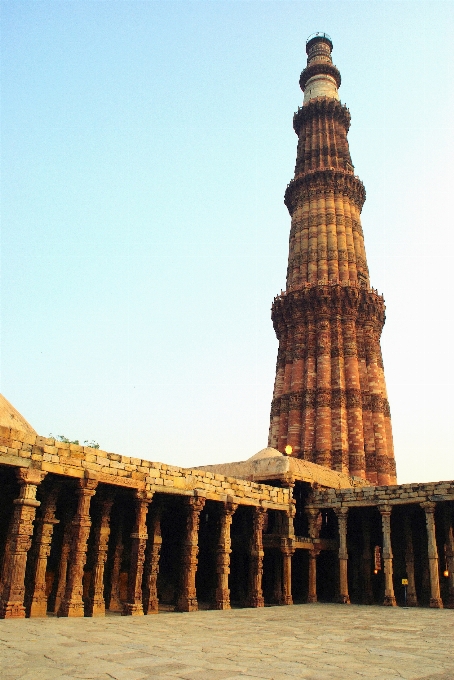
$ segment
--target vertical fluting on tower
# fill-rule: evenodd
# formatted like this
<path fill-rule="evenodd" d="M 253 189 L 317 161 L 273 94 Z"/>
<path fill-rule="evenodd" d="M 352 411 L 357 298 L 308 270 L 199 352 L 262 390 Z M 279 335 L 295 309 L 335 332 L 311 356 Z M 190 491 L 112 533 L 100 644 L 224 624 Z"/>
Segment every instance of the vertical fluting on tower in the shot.
<path fill-rule="evenodd" d="M 380 344 L 380 338 L 385 319 L 384 299 L 370 285 L 360 214 L 365 198 L 364 185 L 354 173 L 347 137 L 350 124 L 350 112 L 339 100 L 340 73 L 331 60 L 332 41 L 326 34 L 316 34 L 308 39 L 306 46 L 308 62 L 299 79 L 305 102 L 294 115 L 294 127 L 298 140 L 295 174 L 285 193 L 285 202 L 291 217 L 291 225 L 286 290 L 274 299 L 271 318 L 279 341 L 275 383 L 270 422 L 269 445 L 284 452 L 287 445 L 292 446 L 294 456 L 369 480 L 372 484 L 394 484 L 396 480 L 390 413 L 386 390 Z"/>

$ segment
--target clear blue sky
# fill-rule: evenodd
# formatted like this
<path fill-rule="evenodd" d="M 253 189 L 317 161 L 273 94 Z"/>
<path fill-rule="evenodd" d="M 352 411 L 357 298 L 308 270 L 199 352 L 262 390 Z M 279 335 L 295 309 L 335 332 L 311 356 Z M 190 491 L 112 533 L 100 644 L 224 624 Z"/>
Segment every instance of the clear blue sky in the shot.
<path fill-rule="evenodd" d="M 352 113 L 350 146 L 354 164 L 368 191 L 363 220 L 372 285 L 386 296 L 387 318 L 382 342 L 394 430 L 399 482 L 454 479 L 454 333 L 452 317 L 454 126 L 454 5 L 453 1 L 257 2 L 225 1 L 23 2 L 1 2 L 1 134 L 2 170 L 1 391 L 40 433 L 97 440 L 103 449 L 186 466 L 246 458 L 266 446 L 277 346 L 269 314 L 273 296 L 284 287 L 290 219 L 283 203 L 284 190 L 293 173 L 297 139 L 292 129 L 292 114 L 303 101 L 297 79 L 306 62 L 305 38 L 314 31 L 328 31 L 334 42 L 333 58 L 343 77 L 340 95 Z"/>

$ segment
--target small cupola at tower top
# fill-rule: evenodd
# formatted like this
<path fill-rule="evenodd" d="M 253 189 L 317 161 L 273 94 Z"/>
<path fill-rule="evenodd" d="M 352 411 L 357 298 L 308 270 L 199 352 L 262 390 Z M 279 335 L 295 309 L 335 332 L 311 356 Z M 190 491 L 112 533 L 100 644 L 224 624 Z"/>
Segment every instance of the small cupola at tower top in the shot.
<path fill-rule="evenodd" d="M 333 46 L 331 38 L 325 33 L 316 33 L 309 36 L 306 42 L 306 51 L 308 56 L 307 65 L 301 74 L 300 81 L 300 86 L 304 93 L 304 105 L 314 98 L 323 97 L 339 99 L 338 88 L 340 87 L 341 79 L 340 74 L 337 68 L 332 62 L 331 53 Z"/>

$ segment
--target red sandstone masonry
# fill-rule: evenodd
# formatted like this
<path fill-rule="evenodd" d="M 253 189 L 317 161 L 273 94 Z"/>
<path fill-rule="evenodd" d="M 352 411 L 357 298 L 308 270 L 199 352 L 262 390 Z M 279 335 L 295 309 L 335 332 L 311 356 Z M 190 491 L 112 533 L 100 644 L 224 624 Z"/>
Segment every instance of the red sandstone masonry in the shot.
<path fill-rule="evenodd" d="M 396 476 L 390 416 L 380 350 L 380 336 L 384 322 L 384 301 L 370 286 L 365 247 L 360 215 L 365 196 L 364 186 L 354 173 L 347 140 L 350 118 L 348 110 L 338 101 L 336 88 L 332 84 L 326 91 L 330 96 L 310 95 L 294 117 L 294 128 L 299 138 L 294 178 L 287 187 L 284 198 L 292 220 L 290 236 L 286 291 L 273 300 L 272 317 L 279 345 L 268 445 L 283 452 L 290 443 L 294 455 L 379 484 L 396 483 Z M 314 62 L 313 43 L 308 51 L 308 64 L 300 81 L 304 90 L 316 63 L 317 74 L 329 76 L 333 84 L 333 73 L 339 74 L 331 59 L 331 43 L 320 36 L 316 49 L 321 49 L 325 55 L 323 63 Z M 306 339 L 304 352 L 299 348 L 301 336 Z M 330 331 L 336 343 L 330 348 Z"/>

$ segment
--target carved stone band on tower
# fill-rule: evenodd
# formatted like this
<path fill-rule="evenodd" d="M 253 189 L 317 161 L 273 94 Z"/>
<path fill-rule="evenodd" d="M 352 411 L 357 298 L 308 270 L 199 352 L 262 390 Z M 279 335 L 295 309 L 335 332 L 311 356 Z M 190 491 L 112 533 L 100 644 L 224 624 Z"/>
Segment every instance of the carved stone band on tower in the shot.
<path fill-rule="evenodd" d="M 325 34 L 316 34 L 308 39 L 306 46 L 308 62 L 299 79 L 305 102 L 294 116 L 294 127 L 298 140 L 295 174 L 285 193 L 285 203 L 291 216 L 291 226 L 286 290 L 274 299 L 271 316 L 279 343 L 274 391 L 270 421 L 269 446 L 284 452 L 287 444 L 293 448 L 293 455 L 336 470 L 367 479 L 374 485 L 396 484 L 396 475 L 389 404 L 386 390 L 380 344 L 380 338 L 385 319 L 384 299 L 370 285 L 360 214 L 365 198 L 365 188 L 354 172 L 347 137 L 350 121 L 350 112 L 339 100 L 340 73 L 331 60 L 332 40 Z"/>

